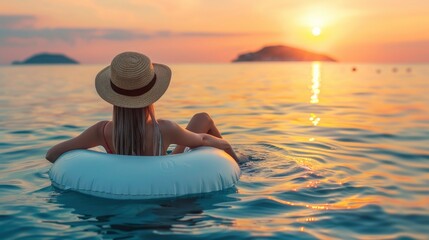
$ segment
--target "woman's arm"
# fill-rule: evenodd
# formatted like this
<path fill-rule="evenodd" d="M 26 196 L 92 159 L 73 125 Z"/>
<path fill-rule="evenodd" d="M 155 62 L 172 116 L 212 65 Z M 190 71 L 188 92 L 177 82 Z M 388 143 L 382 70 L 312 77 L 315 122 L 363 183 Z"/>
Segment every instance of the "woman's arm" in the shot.
<path fill-rule="evenodd" d="M 165 128 L 167 134 L 165 134 L 168 138 L 170 143 L 186 146 L 193 148 L 201 146 L 209 146 L 217 148 L 225 151 L 238 162 L 239 160 L 232 148 L 230 144 L 224 139 L 218 138 L 209 134 L 201 133 L 195 133 L 181 127 L 177 124 L 170 121 L 162 120 L 166 122 L 166 130 Z"/>
<path fill-rule="evenodd" d="M 87 129 L 78 136 L 69 140 L 60 143 L 56 145 L 49 149 L 46 155 L 47 160 L 53 163 L 57 160 L 59 156 L 65 152 L 76 149 L 86 149 L 94 147 L 102 144 L 101 139 L 102 139 L 103 129 L 105 122 L 99 122 Z"/>
<path fill-rule="evenodd" d="M 232 148 L 232 147 L 226 140 L 219 138 L 216 137 L 209 134 L 201 134 L 199 135 L 203 135 L 203 146 L 210 146 L 224 150 L 227 153 L 237 162 L 240 162 L 240 160 Z"/>

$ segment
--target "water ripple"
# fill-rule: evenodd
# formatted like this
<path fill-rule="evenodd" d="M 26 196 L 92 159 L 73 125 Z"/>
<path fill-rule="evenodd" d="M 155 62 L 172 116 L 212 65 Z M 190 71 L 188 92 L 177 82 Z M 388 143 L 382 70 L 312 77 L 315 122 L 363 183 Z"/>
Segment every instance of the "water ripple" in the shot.
<path fill-rule="evenodd" d="M 305 63 L 238 64 L 198 65 L 192 64 L 172 65 L 174 76 L 171 88 L 156 105 L 157 116 L 175 121 L 185 127 L 193 113 L 204 111 L 210 113 L 224 136 L 248 161 L 240 165 L 242 172 L 241 180 L 235 187 L 225 191 L 184 198 L 146 201 L 119 201 L 102 199 L 53 188 L 47 174 L 51 164 L 44 159 L 45 152 L 54 144 L 77 135 L 93 123 L 111 118 L 111 106 L 99 99 L 93 87 L 93 78 L 102 66 L 44 66 L 0 67 L 0 84 L 5 91 L 0 96 L 0 227 L 0 235 L 6 239 L 32 238 L 39 239 L 61 238 L 74 239 L 242 239 L 427 239 L 429 216 L 429 102 L 427 74 L 427 65 L 413 65 L 412 75 L 390 74 L 392 65 L 359 65 L 359 72 L 351 72 L 348 64 Z M 377 74 L 373 69 L 378 69 L 384 74 Z"/>

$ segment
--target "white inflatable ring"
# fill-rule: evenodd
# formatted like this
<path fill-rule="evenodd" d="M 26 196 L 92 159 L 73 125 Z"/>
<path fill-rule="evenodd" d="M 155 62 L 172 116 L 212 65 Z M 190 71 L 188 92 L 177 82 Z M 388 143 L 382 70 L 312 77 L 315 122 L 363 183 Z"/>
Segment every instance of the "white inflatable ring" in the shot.
<path fill-rule="evenodd" d="M 159 156 L 129 156 L 109 154 L 87 150 L 75 150 L 62 154 L 49 171 L 49 176 L 53 186 L 63 190 L 71 190 L 94 196 L 113 199 L 148 199 L 177 197 L 192 194 L 196 194 L 222 190 L 232 187 L 238 180 L 240 176 L 240 168 L 232 158 L 222 150 L 208 147 L 201 147 L 182 154 Z"/>

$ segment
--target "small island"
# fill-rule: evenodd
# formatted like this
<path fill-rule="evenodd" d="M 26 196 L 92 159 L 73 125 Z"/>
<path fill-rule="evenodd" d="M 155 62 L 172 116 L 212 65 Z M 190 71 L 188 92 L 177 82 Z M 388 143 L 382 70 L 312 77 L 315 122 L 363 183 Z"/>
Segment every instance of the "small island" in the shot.
<path fill-rule="evenodd" d="M 75 60 L 62 54 L 61 54 L 40 53 L 32 56 L 23 61 L 16 61 L 12 62 L 13 65 L 17 65 L 36 64 L 77 64 L 79 63 Z"/>
<path fill-rule="evenodd" d="M 263 61 L 330 61 L 335 62 L 336 60 L 326 55 L 312 52 L 292 47 L 281 45 L 275 46 L 268 46 L 263 48 L 258 51 L 254 52 L 250 52 L 239 55 L 233 62 Z"/>

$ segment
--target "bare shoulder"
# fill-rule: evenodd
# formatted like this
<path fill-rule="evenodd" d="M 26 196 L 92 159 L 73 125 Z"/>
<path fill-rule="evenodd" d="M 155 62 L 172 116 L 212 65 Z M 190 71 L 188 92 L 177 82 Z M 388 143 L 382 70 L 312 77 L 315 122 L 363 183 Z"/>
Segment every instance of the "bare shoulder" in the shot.
<path fill-rule="evenodd" d="M 100 121 L 94 124 L 93 127 L 104 127 L 104 125 L 105 125 L 111 122 L 112 121 L 102 120 L 104 121 Z"/>
<path fill-rule="evenodd" d="M 166 132 L 173 132 L 179 128 L 179 125 L 176 123 L 172 121 L 163 119 L 159 119 L 156 121 L 158 121 L 161 131 Z"/>
<path fill-rule="evenodd" d="M 180 131 L 180 126 L 176 123 L 173 121 L 162 119 L 158 119 L 158 122 L 159 126 L 163 139 L 164 143 L 168 145 L 172 143 L 175 143 L 178 135 L 179 135 Z"/>
<path fill-rule="evenodd" d="M 87 132 L 93 135 L 100 136 L 102 136 L 104 134 L 103 131 L 105 127 L 111 121 L 100 121 L 96 123 L 88 128 L 85 132 Z"/>

